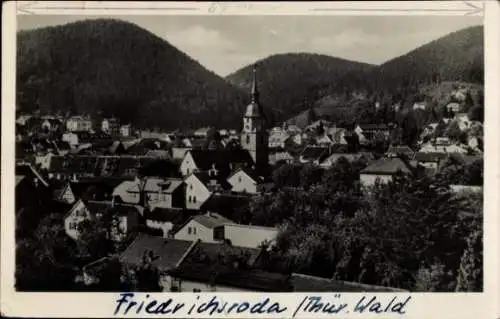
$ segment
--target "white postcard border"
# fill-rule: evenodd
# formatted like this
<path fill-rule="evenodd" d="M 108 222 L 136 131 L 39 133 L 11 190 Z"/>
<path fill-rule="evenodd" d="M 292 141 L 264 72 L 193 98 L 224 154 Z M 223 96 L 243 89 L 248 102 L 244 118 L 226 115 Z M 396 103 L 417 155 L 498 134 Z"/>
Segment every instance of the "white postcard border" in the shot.
<path fill-rule="evenodd" d="M 500 55 L 499 41 L 500 15 L 498 2 L 494 1 L 356 2 L 242 3 L 208 2 L 84 2 L 25 1 L 4 3 L 2 13 L 2 155 L 1 179 L 2 183 L 1 220 L 1 311 L 3 316 L 46 317 L 112 317 L 119 294 L 101 293 L 19 293 L 14 291 L 14 225 L 13 210 L 14 160 L 12 155 L 14 151 L 15 54 L 16 14 L 84 14 L 89 15 L 162 14 L 281 15 L 478 15 L 484 14 L 485 40 L 485 125 L 484 234 L 484 293 L 404 293 L 364 294 L 342 293 L 342 299 L 354 304 L 364 295 L 376 295 L 386 299 L 398 295 L 411 295 L 412 299 L 404 316 L 410 318 L 498 318 L 499 282 L 499 238 L 498 233 L 500 202 L 498 190 L 500 185 L 499 129 L 500 125 L 499 102 L 500 65 L 498 59 Z M 292 309 L 296 308 L 304 296 L 313 294 L 292 293 L 288 294 L 240 294 L 216 293 L 221 299 L 238 301 L 262 299 L 267 296 L 273 300 Z M 178 301 L 193 302 L 198 294 L 186 293 L 157 293 L 150 296 L 158 299 L 173 298 Z M 229 317 L 263 317 L 263 314 L 234 314 Z M 276 318 L 290 317 L 294 312 L 288 312 L 277 315 L 264 315 Z M 319 314 L 297 314 L 296 317 L 319 318 Z M 129 317 L 154 317 L 145 313 Z M 315 294 L 330 299 L 333 294 Z M 357 317 L 353 312 L 343 318 Z M 205 298 L 213 294 L 200 294 Z M 333 316 L 322 313 L 322 317 Z M 190 317 L 200 317 L 191 313 Z"/>

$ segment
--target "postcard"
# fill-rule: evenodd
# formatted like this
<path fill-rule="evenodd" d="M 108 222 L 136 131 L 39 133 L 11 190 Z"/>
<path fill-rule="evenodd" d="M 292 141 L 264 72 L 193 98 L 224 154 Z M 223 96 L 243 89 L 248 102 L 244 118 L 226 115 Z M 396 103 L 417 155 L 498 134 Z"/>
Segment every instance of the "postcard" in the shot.
<path fill-rule="evenodd" d="M 498 318 L 499 168 L 499 3 L 487 1 L 355 2 L 196 2 L 16 1 L 3 4 L 2 53 L 2 103 L 1 314 L 8 317 L 331 318 Z"/>

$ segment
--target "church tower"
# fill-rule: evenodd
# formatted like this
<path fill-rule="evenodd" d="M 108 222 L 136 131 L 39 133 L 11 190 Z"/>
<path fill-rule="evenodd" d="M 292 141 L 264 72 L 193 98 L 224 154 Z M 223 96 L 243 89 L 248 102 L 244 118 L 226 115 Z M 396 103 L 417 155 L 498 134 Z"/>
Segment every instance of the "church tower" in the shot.
<path fill-rule="evenodd" d="M 268 150 L 268 141 L 269 137 L 266 128 L 266 120 L 265 115 L 259 102 L 259 97 L 256 74 L 256 66 L 253 67 L 253 78 L 251 90 L 251 102 L 247 107 L 243 119 L 243 127 L 241 135 L 241 142 L 242 148 L 248 150 L 253 159 L 256 171 L 262 171 L 267 168 L 269 159 Z"/>

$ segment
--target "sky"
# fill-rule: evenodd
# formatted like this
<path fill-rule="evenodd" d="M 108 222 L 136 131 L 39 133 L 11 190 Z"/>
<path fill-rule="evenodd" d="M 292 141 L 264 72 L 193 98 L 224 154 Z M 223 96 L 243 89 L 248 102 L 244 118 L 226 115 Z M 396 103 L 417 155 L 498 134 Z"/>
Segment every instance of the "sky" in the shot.
<path fill-rule="evenodd" d="M 375 64 L 379 64 L 406 53 L 422 45 L 455 31 L 468 27 L 483 24 L 482 17 L 466 16 L 255 16 L 201 16 L 197 15 L 187 16 L 170 15 L 166 16 L 79 16 L 57 15 L 19 15 L 17 22 L 17 30 L 23 30 L 63 24 L 79 20 L 102 18 L 110 18 L 129 21 L 147 30 L 168 41 L 182 51 L 188 54 L 208 69 L 221 76 L 225 76 L 247 65 L 274 54 L 294 52 L 304 52 L 324 54 L 350 60 Z"/>

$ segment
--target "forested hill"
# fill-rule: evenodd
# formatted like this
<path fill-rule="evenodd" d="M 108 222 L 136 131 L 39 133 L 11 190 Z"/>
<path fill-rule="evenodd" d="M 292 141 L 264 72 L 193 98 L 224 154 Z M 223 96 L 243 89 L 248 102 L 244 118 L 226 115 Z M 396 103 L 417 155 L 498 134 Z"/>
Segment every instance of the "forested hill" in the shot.
<path fill-rule="evenodd" d="M 346 60 L 324 55 L 307 53 L 289 53 L 274 55 L 256 62 L 258 66 L 258 79 L 261 101 L 265 108 L 272 111 L 278 120 L 283 120 L 303 110 L 306 96 L 309 101 L 315 100 L 318 89 L 322 87 L 327 87 L 334 83 L 347 74 L 353 72 L 359 73 L 371 69 L 372 65 Z M 231 83 L 245 89 L 250 86 L 251 74 L 253 65 L 249 65 L 227 76 L 226 79 Z"/>
<path fill-rule="evenodd" d="M 483 26 L 475 26 L 452 33 L 422 46 L 404 55 L 391 60 L 381 65 L 376 71 L 372 78 L 378 78 L 381 86 L 394 86 L 400 83 L 425 83 L 447 81 L 461 81 L 475 83 L 483 83 L 484 65 L 484 51 L 483 30 Z"/>
<path fill-rule="evenodd" d="M 361 97 L 369 100 L 385 98 L 393 102 L 411 98 L 419 93 L 421 86 L 436 86 L 445 81 L 456 81 L 483 84 L 484 69 L 483 26 L 476 26 L 457 31 L 422 46 L 406 54 L 386 62 L 379 66 L 373 66 L 332 58 L 327 56 L 286 54 L 273 56 L 257 62 L 263 66 L 259 70 L 266 104 L 279 110 L 280 120 L 290 119 L 305 110 L 307 106 L 303 104 L 301 99 L 306 95 L 310 97 L 308 102 L 322 107 L 322 113 L 329 114 L 331 108 L 351 106 L 353 100 L 356 104 Z M 250 71 L 250 65 L 227 77 L 231 83 L 245 88 L 249 83 L 245 81 Z"/>
<path fill-rule="evenodd" d="M 39 107 L 42 112 L 72 112 L 108 115 L 115 115 L 123 122 L 129 122 L 141 126 L 172 128 L 190 126 L 213 125 L 228 127 L 237 126 L 245 106 L 248 102 L 248 94 L 233 86 L 215 74 L 207 70 L 197 62 L 162 39 L 131 23 L 115 20 L 100 19 L 81 21 L 59 26 L 19 32 L 17 52 L 17 103 L 21 110 L 33 110 Z"/>

